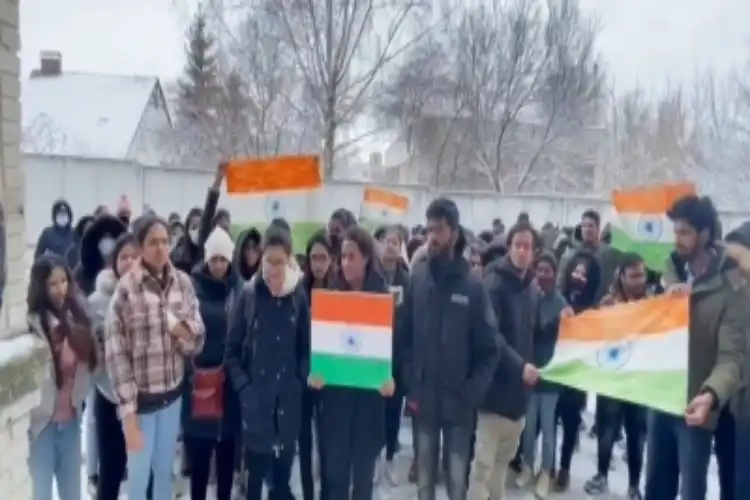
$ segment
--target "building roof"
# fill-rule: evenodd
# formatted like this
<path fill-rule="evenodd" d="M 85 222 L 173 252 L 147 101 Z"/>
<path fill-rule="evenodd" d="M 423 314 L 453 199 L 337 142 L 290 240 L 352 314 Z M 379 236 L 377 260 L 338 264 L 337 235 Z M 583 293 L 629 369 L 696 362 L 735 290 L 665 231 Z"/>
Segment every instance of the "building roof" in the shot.
<path fill-rule="evenodd" d="M 63 73 L 57 76 L 35 76 L 24 81 L 22 88 L 22 109 L 23 139 L 22 148 L 24 153 L 99 158 L 125 159 L 148 102 L 158 82 L 158 78 L 145 76 L 127 76 L 85 73 Z"/>

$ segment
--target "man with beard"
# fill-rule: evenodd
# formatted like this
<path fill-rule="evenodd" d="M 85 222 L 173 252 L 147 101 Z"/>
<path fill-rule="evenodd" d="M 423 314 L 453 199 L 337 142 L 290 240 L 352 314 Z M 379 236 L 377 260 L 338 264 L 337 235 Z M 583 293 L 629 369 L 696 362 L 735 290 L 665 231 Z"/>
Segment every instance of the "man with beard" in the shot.
<path fill-rule="evenodd" d="M 565 268 L 561 269 L 559 276 L 562 276 L 561 292 L 566 301 L 576 314 L 597 306 L 599 289 L 602 278 L 598 259 L 592 254 L 584 250 L 578 250 L 567 262 Z M 571 462 L 578 439 L 582 418 L 581 414 L 586 404 L 586 393 L 577 389 L 569 387 L 561 387 L 557 407 L 562 426 L 563 433 L 560 454 L 560 461 L 555 484 L 555 490 L 559 492 L 565 491 L 569 488 Z"/>
<path fill-rule="evenodd" d="M 441 435 L 447 456 L 447 492 L 449 500 L 465 500 L 472 433 L 475 427 L 476 411 L 489 385 L 499 358 L 504 363 L 514 363 L 518 358 L 498 335 L 496 322 L 487 292 L 478 278 L 472 275 L 467 260 L 462 256 L 466 243 L 459 221 L 459 212 L 455 203 L 446 197 L 432 200 L 426 211 L 429 252 L 427 259 L 414 265 L 410 282 L 405 293 L 399 324 L 396 331 L 397 345 L 395 356 L 408 392 L 408 400 L 416 406 L 417 429 L 416 446 L 418 500 L 434 500 Z"/>
<path fill-rule="evenodd" d="M 683 417 L 656 411 L 651 411 L 648 424 L 647 465 L 645 491 L 645 500 L 670 500 L 677 497 L 680 483 L 682 500 L 705 500 L 707 490 L 707 477 L 715 428 L 722 410 L 740 389 L 750 320 L 748 316 L 747 297 L 748 284 L 746 275 L 727 257 L 723 248 L 715 244 L 718 216 L 711 200 L 705 197 L 687 196 L 674 203 L 667 214 L 674 226 L 676 258 L 668 260 L 668 269 L 664 276 L 667 293 L 687 295 L 691 304 L 688 331 L 688 370 L 687 405 Z M 685 263 L 674 267 L 675 262 Z"/>
<path fill-rule="evenodd" d="M 641 500 L 640 483 L 643 461 L 643 451 L 645 436 L 646 409 L 639 405 L 598 395 L 596 405 L 598 447 L 597 474 L 585 484 L 584 489 L 589 495 L 600 495 L 608 492 L 608 473 L 610 469 L 613 448 L 622 427 L 624 429 L 627 449 L 628 483 L 627 500 Z M 621 256 L 620 265 L 610 293 L 602 299 L 600 306 L 607 307 L 626 302 L 641 300 L 648 296 L 647 280 L 647 272 L 643 258 L 638 253 L 626 253 Z"/>

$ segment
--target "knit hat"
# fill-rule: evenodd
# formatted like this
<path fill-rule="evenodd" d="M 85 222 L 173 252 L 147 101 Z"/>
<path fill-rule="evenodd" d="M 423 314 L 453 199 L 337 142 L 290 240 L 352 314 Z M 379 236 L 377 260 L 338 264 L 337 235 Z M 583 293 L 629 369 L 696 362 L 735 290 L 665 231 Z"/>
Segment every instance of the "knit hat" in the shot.
<path fill-rule="evenodd" d="M 230 236 L 225 230 L 218 226 L 216 226 L 210 234 L 205 243 L 204 248 L 204 258 L 206 262 L 213 257 L 220 256 L 231 262 L 233 257 L 234 248 L 234 244 Z"/>

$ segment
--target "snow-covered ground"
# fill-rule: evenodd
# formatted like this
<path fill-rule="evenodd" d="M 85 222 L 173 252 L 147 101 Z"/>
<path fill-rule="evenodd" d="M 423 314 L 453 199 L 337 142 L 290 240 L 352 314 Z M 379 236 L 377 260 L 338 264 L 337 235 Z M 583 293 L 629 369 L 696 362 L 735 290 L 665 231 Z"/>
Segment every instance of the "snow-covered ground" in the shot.
<path fill-rule="evenodd" d="M 571 483 L 570 490 L 564 494 L 551 494 L 550 498 L 561 500 L 579 500 L 590 497 L 583 490 L 583 486 L 586 480 L 593 476 L 596 470 L 596 441 L 582 434 L 581 445 L 573 459 Z M 411 444 L 411 427 L 405 418 L 402 428 L 400 440 L 402 445 L 400 453 L 396 456 L 397 469 L 399 473 L 399 486 L 394 488 L 382 483 L 377 489 L 376 500 L 414 500 L 416 496 L 415 486 L 408 483 L 407 476 L 412 457 Z M 623 451 L 618 447 L 613 456 L 613 464 L 614 468 L 610 473 L 610 493 L 597 497 L 602 500 L 624 500 L 627 487 L 627 466 L 623 458 Z M 710 472 L 709 489 L 707 500 L 718 500 L 719 496 L 715 461 L 712 461 Z M 530 492 L 509 487 L 508 494 L 508 500 L 534 500 L 534 495 Z M 293 481 L 294 490 L 298 500 L 302 498 L 299 488 L 298 476 L 295 469 Z M 438 487 L 438 500 L 448 500 L 441 487 Z M 85 471 L 82 469 L 82 476 L 85 482 Z M 587 420 L 591 421 L 589 413 Z"/>

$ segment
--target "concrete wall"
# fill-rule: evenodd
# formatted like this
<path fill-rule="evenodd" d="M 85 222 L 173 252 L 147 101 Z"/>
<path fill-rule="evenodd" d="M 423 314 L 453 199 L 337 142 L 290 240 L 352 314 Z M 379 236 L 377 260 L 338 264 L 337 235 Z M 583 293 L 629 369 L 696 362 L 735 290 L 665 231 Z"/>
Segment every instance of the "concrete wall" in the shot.
<path fill-rule="evenodd" d="M 37 395 L 37 381 L 41 365 L 39 355 L 30 351 L 28 339 L 1 340 L 24 322 L 25 280 L 27 266 L 25 262 L 24 183 L 20 163 L 21 116 L 20 101 L 20 63 L 19 4 L 18 0 L 0 0 L 0 199 L 5 207 L 7 244 L 6 253 L 8 276 L 4 297 L 4 304 L 0 325 L 0 449 L 0 491 L 4 499 L 31 499 L 30 479 L 26 465 L 28 450 L 26 435 L 28 427 L 28 411 Z"/>

